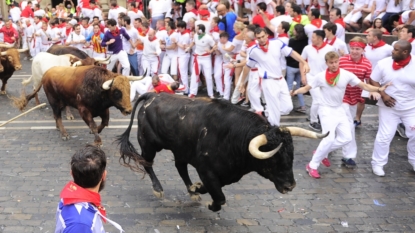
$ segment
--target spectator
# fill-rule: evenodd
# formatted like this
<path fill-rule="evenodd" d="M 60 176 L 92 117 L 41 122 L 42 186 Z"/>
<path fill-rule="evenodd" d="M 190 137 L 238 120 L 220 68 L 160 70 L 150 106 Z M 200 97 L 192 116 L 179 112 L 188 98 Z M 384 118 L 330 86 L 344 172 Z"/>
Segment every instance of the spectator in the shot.
<path fill-rule="evenodd" d="M 382 27 L 382 22 L 381 18 L 378 18 L 374 20 L 373 25 L 373 26 L 369 28 L 365 31 L 366 35 L 368 32 L 374 30 L 372 29 L 377 29 L 381 30 L 383 34 L 387 35 L 391 35 L 390 34 L 387 30 L 386 28 Z"/>
<path fill-rule="evenodd" d="M 367 28 L 369 28 L 372 22 L 373 22 L 373 26 L 374 26 L 376 19 L 383 19 L 381 18 L 385 15 L 386 7 L 386 1 L 384 0 L 369 0 L 371 3 L 370 9 L 371 8 L 370 14 L 367 15 L 363 21 L 363 26 Z"/>
<path fill-rule="evenodd" d="M 354 3 L 353 10 L 347 14 L 345 18 L 344 17 L 344 21 L 346 24 L 346 30 L 350 32 L 356 32 L 360 30 L 361 28 L 359 24 L 358 23 L 359 20 L 362 16 L 362 10 L 366 8 L 367 8 L 368 4 L 365 3 L 365 0 L 356 0 Z"/>
<path fill-rule="evenodd" d="M 388 2 L 386 8 L 386 12 L 382 18 L 382 26 L 385 27 L 390 33 L 392 30 L 391 26 L 389 23 L 389 19 L 392 15 L 397 14 L 402 11 L 401 0 L 388 0 Z"/>
<path fill-rule="evenodd" d="M 229 41 L 232 41 L 236 34 L 234 30 L 233 31 L 234 25 L 234 24 L 236 21 L 237 17 L 235 13 L 229 11 L 229 2 L 227 5 L 223 4 L 219 4 L 217 7 L 217 13 L 219 14 L 217 15 L 222 17 L 218 25 L 220 31 L 225 32 L 227 32 L 229 36 Z"/>

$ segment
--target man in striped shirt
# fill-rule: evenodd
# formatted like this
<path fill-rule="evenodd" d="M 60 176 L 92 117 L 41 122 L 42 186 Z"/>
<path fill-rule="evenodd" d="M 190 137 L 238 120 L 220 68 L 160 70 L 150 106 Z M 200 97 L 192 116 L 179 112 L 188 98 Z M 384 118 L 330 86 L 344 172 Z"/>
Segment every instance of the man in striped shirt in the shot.
<path fill-rule="evenodd" d="M 357 147 L 355 139 L 355 128 L 353 122 L 356 114 L 357 108 L 357 103 L 364 103 L 364 99 L 361 97 L 362 89 L 357 86 L 353 86 L 347 85 L 344 97 L 342 106 L 350 123 L 351 128 L 352 138 L 351 142 L 344 146 L 343 147 L 343 157 L 342 161 L 345 166 L 351 168 L 355 167 L 357 165 L 353 159 L 356 158 L 357 152 Z M 350 48 L 350 54 L 345 55 L 339 58 L 339 66 L 344 69 L 352 73 L 358 77 L 362 82 L 369 79 L 371 74 L 372 68 L 371 62 L 363 56 L 364 50 L 366 46 L 366 40 L 360 37 L 355 37 L 349 42 Z"/>

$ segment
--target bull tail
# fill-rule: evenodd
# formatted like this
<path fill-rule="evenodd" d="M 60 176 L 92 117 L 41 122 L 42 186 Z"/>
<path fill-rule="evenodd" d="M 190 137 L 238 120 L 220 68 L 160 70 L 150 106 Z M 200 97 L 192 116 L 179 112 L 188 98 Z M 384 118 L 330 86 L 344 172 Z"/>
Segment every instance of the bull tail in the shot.
<path fill-rule="evenodd" d="M 33 76 L 34 75 L 30 76 L 31 77 L 27 79 L 22 81 L 22 84 L 24 87 L 32 81 L 33 77 Z"/>
<path fill-rule="evenodd" d="M 25 95 L 25 91 L 23 90 L 21 95 L 20 98 L 12 97 L 11 97 L 13 104 L 13 106 L 17 108 L 21 111 L 27 106 L 28 102 L 29 101 L 33 98 L 34 98 L 41 88 L 42 87 L 42 83 L 40 83 L 38 87 L 33 91 L 34 92 L 28 95 Z"/>
<path fill-rule="evenodd" d="M 130 141 L 129 138 L 133 123 L 135 115 L 138 105 L 142 100 L 146 100 L 149 96 L 148 94 L 144 94 L 139 97 L 134 106 L 131 115 L 131 119 L 128 127 L 125 132 L 117 137 L 116 141 L 120 147 L 120 156 L 121 156 L 119 160 L 120 164 L 129 168 L 133 171 L 142 173 L 147 174 L 143 167 L 151 167 L 153 162 L 147 162 L 137 151 L 134 146 Z"/>

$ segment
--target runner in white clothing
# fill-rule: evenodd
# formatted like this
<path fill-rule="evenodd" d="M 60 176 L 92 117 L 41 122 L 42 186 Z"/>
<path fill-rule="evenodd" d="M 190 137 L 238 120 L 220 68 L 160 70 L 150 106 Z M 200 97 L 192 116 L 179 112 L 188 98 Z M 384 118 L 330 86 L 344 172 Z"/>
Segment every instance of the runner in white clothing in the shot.
<path fill-rule="evenodd" d="M 74 26 L 74 30 L 69 36 L 66 41 L 65 45 L 75 47 L 81 50 L 83 50 L 83 47 L 86 42 L 86 38 L 81 34 L 81 28 L 78 24 Z"/>
<path fill-rule="evenodd" d="M 379 108 L 379 126 L 374 145 L 371 164 L 372 164 L 373 173 L 378 176 L 385 176 L 383 166 L 387 164 L 390 144 L 395 134 L 396 127 L 401 121 L 404 125 L 406 130 L 406 134 L 409 139 L 407 144 L 408 156 L 408 160 L 415 172 L 415 79 L 411 78 L 415 69 L 415 61 L 411 55 L 411 50 L 414 49 L 408 41 L 400 40 L 394 46 L 392 53 L 392 57 L 388 57 L 378 62 L 371 75 L 371 83 L 376 86 L 392 81 L 392 85 L 385 91 L 380 92 L 381 97 L 378 102 Z"/>
<path fill-rule="evenodd" d="M 356 86 L 371 92 L 384 91 L 389 84 L 382 87 L 377 87 L 364 83 L 351 72 L 339 68 L 339 56 L 336 52 L 333 51 L 326 53 L 325 58 L 328 69 L 325 71 L 318 73 L 312 81 L 308 82 L 306 86 L 290 92 L 294 95 L 304 93 L 313 88 L 319 87 L 324 93 L 324 98 L 320 99 L 319 115 L 321 119 L 323 133 L 328 134 L 320 143 L 315 152 L 309 164 L 307 164 L 306 169 L 311 177 L 318 179 L 320 176 L 317 169 L 322 161 L 330 152 L 340 148 L 349 143 L 352 139 L 352 135 L 350 129 L 350 123 L 342 106 L 344 96 L 347 85 Z"/>
<path fill-rule="evenodd" d="M 255 31 L 255 36 L 259 44 L 253 48 L 249 54 L 249 60 L 244 68 L 241 83 L 245 83 L 247 77 L 251 68 L 254 68 L 257 64 L 259 76 L 262 80 L 261 84 L 265 99 L 267 103 L 268 117 L 269 123 L 273 126 L 280 126 L 280 118 L 281 114 L 287 114 L 292 110 L 293 106 L 291 98 L 289 94 L 287 84 L 283 78 L 281 68 L 279 64 L 281 56 L 290 56 L 302 64 L 304 68 L 305 73 L 309 73 L 309 68 L 307 63 L 300 55 L 278 39 L 269 40 L 265 29 L 261 28 L 257 28 Z M 240 89 L 241 93 L 245 93 L 245 86 L 241 85 Z"/>
<path fill-rule="evenodd" d="M 155 37 L 155 32 L 154 30 L 150 30 L 147 35 L 148 36 L 144 37 L 140 35 L 138 35 L 139 40 L 144 44 L 144 46 L 142 58 L 142 66 L 144 70 L 149 72 L 147 73 L 151 75 L 158 74 L 158 71 L 160 63 L 159 56 L 161 53 L 160 43 L 156 36 Z"/>

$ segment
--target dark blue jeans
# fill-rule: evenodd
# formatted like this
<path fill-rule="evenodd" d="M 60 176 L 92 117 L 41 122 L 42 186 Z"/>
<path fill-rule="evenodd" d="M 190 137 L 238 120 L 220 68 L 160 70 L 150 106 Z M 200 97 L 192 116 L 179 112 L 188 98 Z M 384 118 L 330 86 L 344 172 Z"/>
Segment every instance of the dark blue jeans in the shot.
<path fill-rule="evenodd" d="M 135 53 L 133 54 L 128 54 L 128 58 L 130 65 L 131 71 L 133 75 L 134 76 L 138 76 L 139 74 L 138 63 L 137 58 L 137 54 Z"/>

